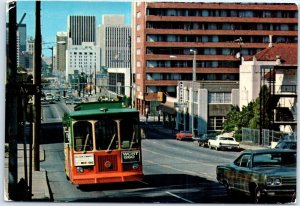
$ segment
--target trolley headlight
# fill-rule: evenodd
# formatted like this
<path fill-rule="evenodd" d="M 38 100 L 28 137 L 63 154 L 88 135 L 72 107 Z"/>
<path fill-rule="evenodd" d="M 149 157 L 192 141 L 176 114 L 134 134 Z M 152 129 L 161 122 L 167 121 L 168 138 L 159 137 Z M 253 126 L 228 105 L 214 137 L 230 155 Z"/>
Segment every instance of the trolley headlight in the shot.
<path fill-rule="evenodd" d="M 139 164 L 136 163 L 132 165 L 132 168 L 135 170 L 139 168 Z"/>
<path fill-rule="evenodd" d="M 77 167 L 76 170 L 77 168 L 77 173 L 83 173 L 84 171 L 83 167 Z"/>

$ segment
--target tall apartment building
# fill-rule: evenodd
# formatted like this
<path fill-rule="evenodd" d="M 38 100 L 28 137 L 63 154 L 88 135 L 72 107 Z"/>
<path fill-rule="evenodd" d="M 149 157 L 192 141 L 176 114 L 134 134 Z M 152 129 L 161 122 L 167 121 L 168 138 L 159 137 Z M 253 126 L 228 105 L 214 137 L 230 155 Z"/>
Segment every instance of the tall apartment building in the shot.
<path fill-rule="evenodd" d="M 298 9 L 296 4 L 241 3 L 211 3 L 189 2 L 134 2 L 133 7 L 133 64 L 135 72 L 135 98 L 136 106 L 144 115 L 146 108 L 154 109 L 150 103 L 159 101 L 161 92 L 176 97 L 176 90 L 177 82 L 182 80 L 187 81 L 192 81 L 193 60 L 194 56 L 190 49 L 196 51 L 196 81 L 239 81 L 239 67 L 242 59 L 255 54 L 268 47 L 268 43 L 287 42 L 294 43 L 298 41 Z"/>
<path fill-rule="evenodd" d="M 62 73 L 65 73 L 66 71 L 66 55 L 67 45 L 68 39 L 67 32 L 57 32 L 56 37 L 56 69 Z"/>
<path fill-rule="evenodd" d="M 102 24 L 98 28 L 97 41 L 97 45 L 99 45 L 101 50 L 101 66 L 104 66 L 108 68 L 108 76 L 109 74 L 108 84 L 111 85 L 110 90 L 116 93 L 128 96 L 130 96 L 130 77 L 131 73 L 130 69 L 131 63 L 130 55 L 131 41 L 130 39 L 131 35 L 131 25 L 125 25 L 125 15 L 102 15 Z"/>
<path fill-rule="evenodd" d="M 96 17 L 94 16 L 81 16 L 77 15 L 75 16 L 68 16 L 68 37 L 71 41 L 70 44 L 75 45 L 81 45 L 83 41 L 84 42 L 94 42 L 96 41 L 95 36 L 96 38 Z"/>

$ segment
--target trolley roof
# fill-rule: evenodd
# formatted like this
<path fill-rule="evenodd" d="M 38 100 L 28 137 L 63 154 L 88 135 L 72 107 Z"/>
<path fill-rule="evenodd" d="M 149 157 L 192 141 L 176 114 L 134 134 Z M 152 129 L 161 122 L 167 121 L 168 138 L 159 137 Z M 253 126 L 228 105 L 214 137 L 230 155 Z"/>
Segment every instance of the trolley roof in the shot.
<path fill-rule="evenodd" d="M 99 115 L 108 114 L 114 114 L 119 113 L 117 114 L 126 113 L 139 113 L 138 110 L 130 108 L 126 108 L 122 107 L 122 102 L 91 102 L 89 103 L 82 103 L 75 106 L 73 111 L 68 114 L 68 116 L 72 118 L 81 117 L 95 116 Z"/>

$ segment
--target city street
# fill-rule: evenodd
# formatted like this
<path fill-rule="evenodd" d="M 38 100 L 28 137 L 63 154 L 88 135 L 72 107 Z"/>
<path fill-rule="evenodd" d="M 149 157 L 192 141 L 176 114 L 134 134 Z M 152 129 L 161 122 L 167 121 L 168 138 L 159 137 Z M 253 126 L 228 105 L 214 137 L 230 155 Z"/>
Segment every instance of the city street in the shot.
<path fill-rule="evenodd" d="M 215 172 L 216 165 L 232 161 L 238 154 L 238 152 L 218 151 L 200 147 L 192 141 L 177 141 L 173 135 L 168 136 L 150 129 L 147 133 L 147 138 L 142 140 L 142 149 L 143 167 L 145 178 L 139 182 L 101 185 L 92 185 L 81 187 L 69 183 L 66 178 L 64 170 L 64 162 L 63 143 L 59 142 L 55 143 L 52 138 L 51 144 L 46 144 L 47 140 L 43 140 L 43 147 L 45 151 L 45 161 L 41 162 L 41 168 L 46 170 L 52 197 L 54 202 L 111 202 L 146 203 L 245 203 L 250 200 L 243 198 L 238 198 L 230 199 L 227 195 L 225 188 L 216 181 Z M 44 122 L 50 122 L 61 117 L 63 111 L 71 110 L 72 106 L 67 106 L 62 102 L 43 106 Z M 59 134 L 55 138 L 58 138 Z"/>

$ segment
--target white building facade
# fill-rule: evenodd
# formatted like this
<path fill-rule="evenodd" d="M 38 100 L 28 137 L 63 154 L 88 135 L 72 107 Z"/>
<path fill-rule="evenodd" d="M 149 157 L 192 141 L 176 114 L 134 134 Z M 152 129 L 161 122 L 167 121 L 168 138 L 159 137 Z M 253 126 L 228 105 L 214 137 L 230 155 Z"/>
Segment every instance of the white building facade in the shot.
<path fill-rule="evenodd" d="M 267 85 L 271 96 L 277 96 L 277 98 L 272 98 L 275 108 L 273 108 L 274 118 L 271 120 L 274 125 L 278 125 L 281 132 L 296 132 L 297 130 L 296 122 L 297 116 L 297 44 L 280 44 L 274 45 L 270 44 L 269 48 L 267 48 L 251 58 L 244 61 L 240 67 L 240 79 L 239 83 L 240 87 L 240 101 L 239 107 L 242 108 L 259 97 L 260 89 L 263 85 Z M 285 113 L 281 111 L 285 109 Z"/>
<path fill-rule="evenodd" d="M 177 102 L 175 106 L 177 111 L 176 124 L 176 129 L 179 130 L 192 132 L 192 129 L 194 129 L 194 133 L 199 136 L 203 134 L 214 133 L 222 130 L 225 117 L 230 110 L 231 105 L 239 105 L 239 93 L 238 82 L 234 81 L 221 82 L 219 81 L 200 81 L 194 82 L 194 87 L 192 81 L 179 81 L 177 88 Z M 192 123 L 194 123 L 194 127 L 192 127 Z M 194 91 L 194 94 L 191 92 Z M 194 118 L 194 121 L 191 119 Z"/>
<path fill-rule="evenodd" d="M 69 45 L 67 50 L 66 53 L 66 79 L 69 83 L 73 84 L 72 87 L 74 88 L 79 81 L 77 76 L 83 73 L 88 76 L 90 82 L 95 82 L 95 71 L 97 74 L 97 68 L 100 68 L 100 49 L 94 43 L 90 42 L 83 42 L 82 45 Z"/>

